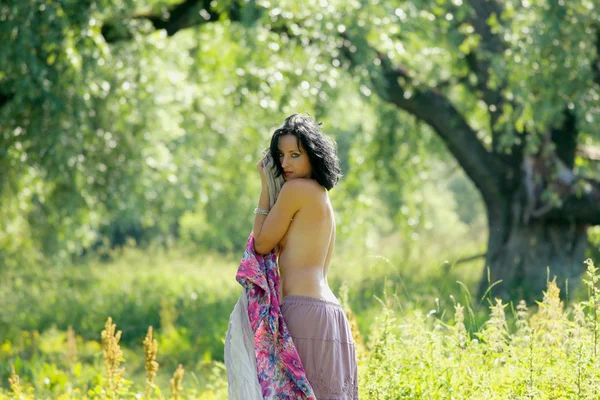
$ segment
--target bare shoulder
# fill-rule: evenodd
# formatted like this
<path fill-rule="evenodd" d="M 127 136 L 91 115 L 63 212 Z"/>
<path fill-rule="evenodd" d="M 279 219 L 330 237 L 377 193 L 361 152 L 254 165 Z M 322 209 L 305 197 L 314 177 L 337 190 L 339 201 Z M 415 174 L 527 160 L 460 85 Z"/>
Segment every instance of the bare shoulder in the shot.
<path fill-rule="evenodd" d="M 319 183 L 312 179 L 297 178 L 286 182 L 281 189 L 280 197 L 286 199 L 281 201 L 294 203 L 298 207 L 308 206 L 315 203 L 323 193 L 324 189 Z"/>
<path fill-rule="evenodd" d="M 300 196 L 304 197 L 309 196 L 313 196 L 319 193 L 322 193 L 324 189 L 319 183 L 312 179 L 299 178 L 288 181 L 283 185 L 282 189 L 291 194 L 295 196 Z"/>

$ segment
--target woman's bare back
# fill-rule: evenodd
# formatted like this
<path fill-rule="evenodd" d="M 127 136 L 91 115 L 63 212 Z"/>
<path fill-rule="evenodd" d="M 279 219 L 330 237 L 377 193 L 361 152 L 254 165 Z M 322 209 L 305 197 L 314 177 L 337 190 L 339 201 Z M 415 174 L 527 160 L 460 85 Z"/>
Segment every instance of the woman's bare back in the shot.
<path fill-rule="evenodd" d="M 335 220 L 333 210 L 326 190 L 314 180 L 310 189 L 315 193 L 309 196 L 311 200 L 296 213 L 286 233 L 279 243 L 280 249 L 278 262 L 281 276 L 282 298 L 288 295 L 303 295 L 338 302 L 328 285 L 327 278 L 328 268 L 335 242 Z"/>

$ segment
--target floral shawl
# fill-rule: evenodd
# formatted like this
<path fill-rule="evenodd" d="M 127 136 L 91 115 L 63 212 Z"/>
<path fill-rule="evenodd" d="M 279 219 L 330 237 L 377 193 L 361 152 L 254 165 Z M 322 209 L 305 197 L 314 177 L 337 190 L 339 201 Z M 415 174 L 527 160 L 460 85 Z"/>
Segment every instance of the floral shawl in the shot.
<path fill-rule="evenodd" d="M 251 233 L 235 279 L 245 288 L 248 295 L 248 314 L 252 330 L 254 334 L 254 343 L 258 378 L 264 399 L 307 399 L 316 400 L 313 390 L 309 383 L 299 356 L 284 320 L 280 305 L 280 279 L 277 262 L 277 255 L 275 249 L 265 255 L 260 255 L 254 251 L 254 235 Z"/>

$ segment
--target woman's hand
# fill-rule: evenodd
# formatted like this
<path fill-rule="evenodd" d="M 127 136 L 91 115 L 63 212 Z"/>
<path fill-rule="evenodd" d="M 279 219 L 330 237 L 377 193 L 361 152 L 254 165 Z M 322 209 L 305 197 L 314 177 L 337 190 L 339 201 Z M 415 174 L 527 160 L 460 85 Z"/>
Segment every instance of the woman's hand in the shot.
<path fill-rule="evenodd" d="M 264 169 L 264 164 L 265 160 L 264 156 L 256 165 L 260 175 L 261 179 L 261 180 L 266 181 L 266 177 Z"/>

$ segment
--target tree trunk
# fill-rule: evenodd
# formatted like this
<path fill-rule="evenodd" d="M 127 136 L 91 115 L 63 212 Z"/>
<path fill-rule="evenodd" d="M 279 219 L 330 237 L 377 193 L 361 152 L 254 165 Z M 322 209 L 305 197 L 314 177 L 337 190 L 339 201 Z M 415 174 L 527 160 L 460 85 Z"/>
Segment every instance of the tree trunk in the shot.
<path fill-rule="evenodd" d="M 540 299 L 547 286 L 547 279 L 551 280 L 556 276 L 558 285 L 561 289 L 561 294 L 564 298 L 566 287 L 570 290 L 581 283 L 587 239 L 587 231 L 588 225 L 580 222 L 568 222 L 542 218 L 531 219 L 527 217 L 527 202 L 522 190 L 513 195 L 496 201 L 492 204 L 486 204 L 488 215 L 489 235 L 485 269 L 479 285 L 479 298 L 483 297 L 489 287 L 497 281 L 503 281 L 492 287 L 486 295 L 492 298 L 497 297 L 516 301 L 523 299 L 530 302 L 534 299 Z"/>

